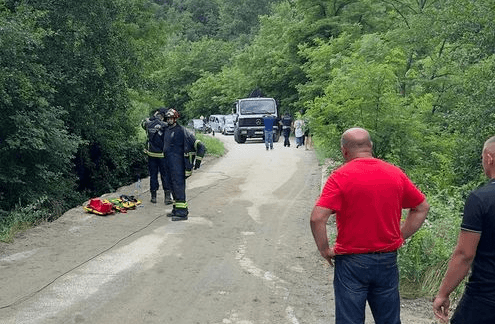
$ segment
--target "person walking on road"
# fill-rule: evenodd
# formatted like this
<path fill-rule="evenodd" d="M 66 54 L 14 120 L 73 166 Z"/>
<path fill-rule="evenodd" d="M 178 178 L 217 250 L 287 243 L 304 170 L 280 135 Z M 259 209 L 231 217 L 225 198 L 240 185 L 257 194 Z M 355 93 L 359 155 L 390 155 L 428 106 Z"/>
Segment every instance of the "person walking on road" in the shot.
<path fill-rule="evenodd" d="M 294 129 L 296 140 L 296 148 L 303 145 L 304 133 L 304 129 L 303 131 L 304 125 L 304 121 L 300 116 L 294 123 Z"/>
<path fill-rule="evenodd" d="M 417 188 L 400 168 L 372 156 L 372 143 L 368 132 L 361 128 L 351 128 L 344 132 L 341 138 L 341 150 L 345 163 L 332 172 L 325 185 L 322 192 L 313 209 L 310 222 L 312 232 L 320 254 L 332 265 L 335 259 L 334 284 L 336 324 L 357 324 L 365 322 L 365 306 L 367 300 L 376 323 L 400 324 L 400 299 L 398 285 L 397 251 L 408 237 L 412 235 L 419 229 L 426 218 L 429 208 L 424 194 Z M 329 247 L 326 225 L 329 217 L 336 212 L 337 237 L 334 246 Z M 406 219 L 401 226 L 401 209 L 409 209 Z"/>
<path fill-rule="evenodd" d="M 309 127 L 309 123 L 306 121 L 305 120 L 304 135 L 304 139 L 305 149 L 308 150 L 312 149 L 313 147 L 312 135 L 311 131 Z"/>
<path fill-rule="evenodd" d="M 284 138 L 284 147 L 290 147 L 290 135 L 293 121 L 291 116 L 290 116 L 289 112 L 285 112 L 281 120 L 282 130 Z"/>
<path fill-rule="evenodd" d="M 273 130 L 275 123 L 276 125 L 276 120 L 275 116 L 271 115 L 265 115 L 263 116 L 264 128 L 264 137 L 266 150 L 273 149 L 273 135 L 274 137 Z"/>
<path fill-rule="evenodd" d="M 470 193 L 465 203 L 461 229 L 456 247 L 449 263 L 448 268 L 437 295 L 433 302 L 433 309 L 436 317 L 444 323 L 448 323 L 449 319 L 450 295 L 466 276 L 471 268 L 471 274 L 465 288 L 464 293 L 457 307 L 451 320 L 451 324 L 490 324 L 495 323 L 495 246 L 494 242 L 495 234 L 495 135 L 484 143 L 482 154 L 482 165 L 485 174 L 490 180 L 486 185 Z"/>
<path fill-rule="evenodd" d="M 148 168 L 150 176 L 150 184 L 151 202 L 156 204 L 157 191 L 159 188 L 158 173 L 160 173 L 161 181 L 165 196 L 165 204 L 172 204 L 171 192 L 168 185 L 169 183 L 168 175 L 166 171 L 166 164 L 163 151 L 163 134 L 168 125 L 164 121 L 167 108 L 160 108 L 154 112 L 153 116 L 142 121 L 141 126 L 146 130 L 147 136 L 147 143 L 144 151 L 148 156 Z"/>

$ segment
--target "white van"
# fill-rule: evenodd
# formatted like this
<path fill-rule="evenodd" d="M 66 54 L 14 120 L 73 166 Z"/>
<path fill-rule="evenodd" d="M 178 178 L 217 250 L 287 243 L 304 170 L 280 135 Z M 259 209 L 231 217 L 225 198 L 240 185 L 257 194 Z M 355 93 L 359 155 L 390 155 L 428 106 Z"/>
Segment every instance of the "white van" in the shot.
<path fill-rule="evenodd" d="M 211 115 L 208 121 L 211 128 L 213 132 L 222 132 L 224 123 L 224 115 Z"/>

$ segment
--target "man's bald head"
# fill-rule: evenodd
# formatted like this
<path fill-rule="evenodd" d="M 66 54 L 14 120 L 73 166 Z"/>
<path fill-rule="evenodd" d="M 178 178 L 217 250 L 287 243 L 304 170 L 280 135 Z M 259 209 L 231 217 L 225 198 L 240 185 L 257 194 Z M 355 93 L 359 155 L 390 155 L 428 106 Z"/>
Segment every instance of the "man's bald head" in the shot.
<path fill-rule="evenodd" d="M 341 140 L 341 149 L 345 160 L 347 161 L 351 160 L 355 158 L 366 157 L 372 157 L 372 142 L 369 134 L 367 130 L 357 127 L 346 130 L 342 135 Z"/>
<path fill-rule="evenodd" d="M 495 136 L 493 136 L 486 140 L 483 147 L 482 156 L 482 165 L 485 173 L 489 178 L 493 179 L 495 176 Z"/>
<path fill-rule="evenodd" d="M 494 154 L 495 152 L 495 136 L 493 136 L 488 139 L 488 140 L 485 141 L 483 149 L 486 150 L 492 154 Z"/>

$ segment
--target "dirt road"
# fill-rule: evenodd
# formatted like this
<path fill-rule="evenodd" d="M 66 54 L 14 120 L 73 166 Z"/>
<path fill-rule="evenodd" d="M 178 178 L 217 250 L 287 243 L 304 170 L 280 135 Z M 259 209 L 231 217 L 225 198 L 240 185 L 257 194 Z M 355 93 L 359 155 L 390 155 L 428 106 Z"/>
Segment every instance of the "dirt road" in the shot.
<path fill-rule="evenodd" d="M 306 151 L 302 148 L 284 148 L 282 141 L 275 143 L 275 149 L 267 152 L 261 142 L 234 143 L 232 136 L 216 135 L 225 142 L 228 152 L 225 157 L 207 161 L 187 182 L 187 194 L 190 211 L 189 221 L 173 223 L 164 215 L 171 210 L 162 203 L 149 204 L 148 178 L 105 197 L 117 197 L 121 194 L 140 195 L 144 203 L 134 211 L 105 217 L 85 213 L 80 207 L 71 210 L 55 222 L 39 226 L 24 233 L 11 244 L 0 244 L 0 323 L 116 323 L 216 323 L 229 324 L 334 323 L 332 269 L 319 256 L 309 228 L 309 215 L 320 190 L 322 175 L 313 151 Z M 405 324 L 433 323 L 429 303 L 422 300 L 403 301 L 402 317 Z M 373 323 L 372 316 L 368 313 L 366 323 Z M 164 201 L 161 192 L 157 200 Z"/>

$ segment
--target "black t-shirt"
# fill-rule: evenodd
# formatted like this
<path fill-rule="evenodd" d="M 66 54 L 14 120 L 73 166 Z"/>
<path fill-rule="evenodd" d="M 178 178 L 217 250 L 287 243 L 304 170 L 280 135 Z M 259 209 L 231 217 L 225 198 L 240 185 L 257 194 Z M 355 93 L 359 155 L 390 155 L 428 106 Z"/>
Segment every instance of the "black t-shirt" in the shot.
<path fill-rule="evenodd" d="M 492 179 L 490 183 L 472 192 L 465 203 L 463 220 L 461 226 L 462 230 L 480 233 L 481 235 L 474 260 L 472 266 L 472 272 L 466 287 L 466 293 L 473 297 L 482 299 L 491 304 L 495 305 L 495 180 Z"/>

